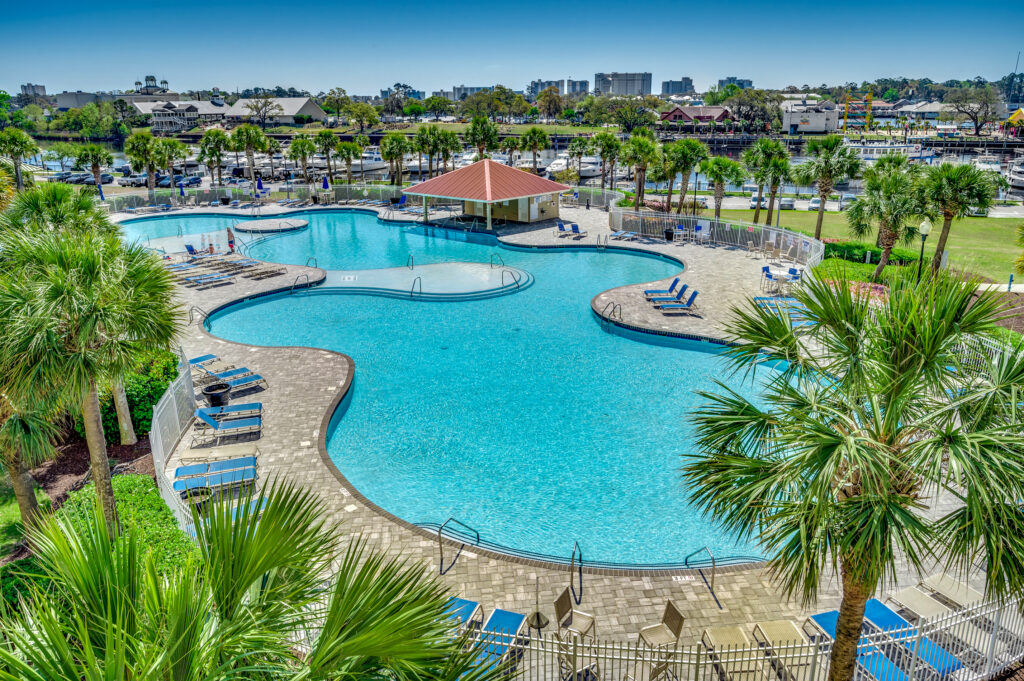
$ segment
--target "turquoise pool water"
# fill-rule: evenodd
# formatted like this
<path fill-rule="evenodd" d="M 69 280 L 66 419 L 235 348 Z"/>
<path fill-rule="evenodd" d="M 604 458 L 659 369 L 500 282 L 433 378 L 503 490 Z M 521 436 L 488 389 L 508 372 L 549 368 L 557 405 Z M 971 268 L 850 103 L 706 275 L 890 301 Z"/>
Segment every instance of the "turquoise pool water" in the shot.
<path fill-rule="evenodd" d="M 674 348 L 635 340 L 604 331 L 589 309 L 591 296 L 614 286 L 668 277 L 679 270 L 678 263 L 613 251 L 521 251 L 486 243 L 475 243 L 413 233 L 360 214 L 310 214 L 311 230 L 269 239 L 252 255 L 274 261 L 298 263 L 315 254 L 321 266 L 402 267 L 411 252 L 417 263 L 457 260 L 484 262 L 497 252 L 507 264 L 532 272 L 536 284 L 514 295 L 466 302 L 420 302 L 370 296 L 314 294 L 272 297 L 226 310 L 211 319 L 212 334 L 233 340 L 264 345 L 305 345 L 340 351 L 355 359 L 356 376 L 346 408 L 329 435 L 328 452 L 342 473 L 370 500 L 411 523 L 441 523 L 451 516 L 479 531 L 483 540 L 515 549 L 568 558 L 577 540 L 587 560 L 638 564 L 675 563 L 705 545 L 718 556 L 759 556 L 759 549 L 732 536 L 693 509 L 678 472 L 684 454 L 694 452 L 692 418 L 702 407 L 696 390 L 713 389 L 715 379 L 748 394 L 757 388 L 727 372 L 711 344 L 673 341 Z M 147 230 L 141 220 L 132 229 Z"/>

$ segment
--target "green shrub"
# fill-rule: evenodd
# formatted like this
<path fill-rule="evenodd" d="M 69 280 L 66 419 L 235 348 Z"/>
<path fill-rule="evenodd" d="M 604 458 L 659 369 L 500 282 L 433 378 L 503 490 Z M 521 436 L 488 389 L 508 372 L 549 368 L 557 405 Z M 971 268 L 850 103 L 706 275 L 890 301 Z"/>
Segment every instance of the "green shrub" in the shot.
<path fill-rule="evenodd" d="M 877 264 L 881 257 L 882 250 L 874 245 L 856 242 L 849 242 L 825 243 L 825 258 L 835 258 L 856 263 L 865 263 L 865 255 L 868 251 L 871 255 L 871 262 Z M 891 253 L 889 263 L 894 264 L 905 264 L 916 263 L 918 259 L 918 253 L 908 249 L 894 248 Z"/>
<path fill-rule="evenodd" d="M 117 475 L 112 481 L 120 523 L 137 528 L 141 545 L 151 551 L 158 571 L 162 572 L 185 563 L 186 558 L 196 552 L 196 548 L 186 534 L 178 528 L 173 514 L 161 497 L 154 481 L 149 476 L 137 475 Z M 93 511 L 95 500 L 94 488 L 91 484 L 80 490 L 71 493 L 59 512 L 59 516 L 68 519 L 75 526 L 83 526 Z"/>
<path fill-rule="evenodd" d="M 7 606 L 16 606 L 20 595 L 28 591 L 31 585 L 35 585 L 45 589 L 49 581 L 43 574 L 34 556 L 29 556 L 0 566 L 0 601 Z"/>
<path fill-rule="evenodd" d="M 143 361 L 140 367 L 126 376 L 124 382 L 126 395 L 137 436 L 142 436 L 148 433 L 151 427 L 153 406 L 157 403 L 170 383 L 177 376 L 179 359 L 175 353 L 159 350 Z M 109 439 L 119 431 L 116 412 L 112 396 L 108 391 L 100 395 L 103 428 Z M 84 438 L 84 427 L 79 419 L 76 423 L 76 431 Z"/>

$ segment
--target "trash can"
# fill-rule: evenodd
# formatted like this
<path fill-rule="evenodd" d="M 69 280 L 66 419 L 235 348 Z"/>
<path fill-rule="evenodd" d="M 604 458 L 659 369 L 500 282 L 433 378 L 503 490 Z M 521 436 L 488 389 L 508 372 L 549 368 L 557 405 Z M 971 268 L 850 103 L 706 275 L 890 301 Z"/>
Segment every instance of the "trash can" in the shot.
<path fill-rule="evenodd" d="M 211 407 L 220 407 L 228 405 L 230 396 L 230 387 L 227 383 L 221 382 L 215 382 L 203 388 L 202 392 Z"/>
<path fill-rule="evenodd" d="M 219 200 L 221 205 L 226 206 L 230 205 L 231 198 L 227 197 L 220 197 Z"/>
<path fill-rule="evenodd" d="M 674 238 L 674 228 L 664 228 L 664 237 L 667 242 L 672 242 Z"/>

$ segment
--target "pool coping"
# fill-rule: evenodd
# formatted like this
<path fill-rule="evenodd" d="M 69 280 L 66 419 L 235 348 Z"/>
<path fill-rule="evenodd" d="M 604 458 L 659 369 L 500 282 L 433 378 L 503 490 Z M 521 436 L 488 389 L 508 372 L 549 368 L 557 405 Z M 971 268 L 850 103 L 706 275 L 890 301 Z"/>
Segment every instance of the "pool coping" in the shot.
<path fill-rule="evenodd" d="M 328 352 L 341 358 L 348 364 L 348 370 L 340 391 L 326 408 L 318 429 L 317 449 L 321 462 L 348 494 L 378 516 L 432 542 L 440 541 L 450 548 L 522 566 L 553 570 L 567 570 L 580 569 L 583 573 L 596 576 L 640 577 L 647 576 L 688 576 L 704 578 L 705 573 L 711 566 L 693 567 L 654 565 L 647 567 L 642 564 L 618 567 L 586 564 L 585 559 L 575 566 L 567 562 L 527 557 L 461 542 L 410 522 L 397 516 L 373 502 L 354 486 L 331 459 L 327 449 L 327 439 L 332 419 L 344 400 L 348 397 L 355 375 L 355 361 L 343 352 L 309 346 L 263 346 L 229 340 L 212 334 L 206 326 L 206 320 L 223 310 L 238 304 L 300 289 L 311 289 L 323 283 L 327 276 L 326 270 L 317 267 L 320 276 L 301 285 L 282 286 L 230 299 L 212 308 L 198 321 L 199 332 L 212 339 L 237 346 L 273 350 L 308 350 Z M 633 246 L 618 245 L 601 247 L 584 244 L 526 245 L 504 242 L 499 234 L 494 234 L 499 246 L 525 250 L 616 250 L 646 255 L 679 263 L 685 270 L 686 264 L 682 258 Z M 606 319 L 595 309 L 592 298 L 591 309 L 600 318 L 622 328 L 650 334 L 713 342 L 728 346 L 727 341 L 710 337 L 640 328 Z M 724 574 L 766 568 L 768 560 L 733 563 L 714 567 L 715 572 Z M 376 213 L 364 208 L 362 212 Z"/>

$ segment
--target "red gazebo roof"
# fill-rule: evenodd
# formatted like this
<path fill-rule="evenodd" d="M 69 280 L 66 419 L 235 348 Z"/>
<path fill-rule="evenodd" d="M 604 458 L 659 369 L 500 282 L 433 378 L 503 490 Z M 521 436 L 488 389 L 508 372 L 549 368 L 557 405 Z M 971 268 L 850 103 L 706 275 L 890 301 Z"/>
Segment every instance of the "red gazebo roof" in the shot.
<path fill-rule="evenodd" d="M 513 167 L 498 163 L 490 159 L 485 159 L 462 168 L 417 184 L 403 190 L 405 194 L 438 198 L 448 198 L 489 203 L 562 192 L 571 188 L 570 187 Z"/>

